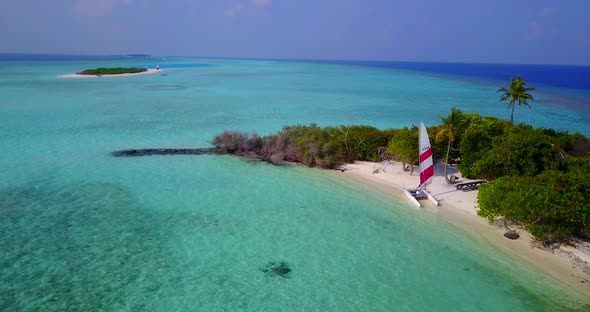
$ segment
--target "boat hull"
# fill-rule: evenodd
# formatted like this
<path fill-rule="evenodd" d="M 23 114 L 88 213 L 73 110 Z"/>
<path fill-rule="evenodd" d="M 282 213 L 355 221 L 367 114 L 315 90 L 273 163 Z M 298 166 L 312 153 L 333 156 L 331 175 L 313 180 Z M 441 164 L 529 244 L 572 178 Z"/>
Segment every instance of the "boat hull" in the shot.
<path fill-rule="evenodd" d="M 422 207 L 421 203 L 418 200 L 427 198 L 436 206 L 440 206 L 439 202 L 435 197 L 425 190 L 421 190 L 411 191 L 406 189 L 402 189 L 404 193 L 416 206 L 421 207 Z"/>
<path fill-rule="evenodd" d="M 409 198 L 411 202 L 413 202 L 417 207 L 421 207 L 422 206 L 420 202 L 414 196 L 409 190 L 403 189 L 404 194 Z"/>
<path fill-rule="evenodd" d="M 436 206 L 440 206 L 440 204 L 438 200 L 432 195 L 428 192 L 425 191 L 425 193 L 426 193 L 429 200 Z"/>

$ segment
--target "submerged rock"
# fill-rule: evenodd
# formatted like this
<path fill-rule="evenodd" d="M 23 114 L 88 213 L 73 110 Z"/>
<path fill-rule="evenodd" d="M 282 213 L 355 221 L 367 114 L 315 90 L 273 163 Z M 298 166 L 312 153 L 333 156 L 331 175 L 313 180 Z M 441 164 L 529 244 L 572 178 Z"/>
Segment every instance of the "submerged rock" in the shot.
<path fill-rule="evenodd" d="M 514 231 L 509 231 L 505 233 L 504 236 L 510 239 L 514 240 L 519 238 L 520 237 L 519 234 Z"/>
<path fill-rule="evenodd" d="M 206 148 L 186 149 L 164 148 L 160 148 L 158 149 L 137 149 L 121 150 L 112 152 L 111 155 L 117 157 L 135 157 L 140 156 L 163 155 L 198 155 L 215 154 L 219 151 L 215 148 Z"/>
<path fill-rule="evenodd" d="M 289 278 L 288 274 L 292 271 L 286 262 L 269 262 L 266 266 L 260 269 L 263 272 L 267 275 L 278 276 L 285 278 Z"/>

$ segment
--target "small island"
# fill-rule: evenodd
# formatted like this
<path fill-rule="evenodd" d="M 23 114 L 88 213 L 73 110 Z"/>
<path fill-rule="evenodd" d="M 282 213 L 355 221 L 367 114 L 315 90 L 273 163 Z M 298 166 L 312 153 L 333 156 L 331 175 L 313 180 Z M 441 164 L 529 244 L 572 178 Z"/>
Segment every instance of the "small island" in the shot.
<path fill-rule="evenodd" d="M 121 67 L 111 68 L 107 68 L 99 67 L 101 68 L 91 69 L 87 69 L 82 71 L 76 74 L 83 75 L 109 75 L 130 74 L 134 74 L 148 71 L 147 68 L 139 68 L 135 67 L 125 68 Z"/>
<path fill-rule="evenodd" d="M 72 74 L 68 74 L 57 76 L 60 78 L 81 78 L 104 77 L 113 77 L 132 76 L 148 74 L 153 74 L 160 73 L 160 67 L 156 65 L 156 69 L 152 69 L 132 67 L 127 68 L 119 67 L 115 67 L 109 68 L 101 67 L 93 69 L 87 69 L 77 73 Z"/>

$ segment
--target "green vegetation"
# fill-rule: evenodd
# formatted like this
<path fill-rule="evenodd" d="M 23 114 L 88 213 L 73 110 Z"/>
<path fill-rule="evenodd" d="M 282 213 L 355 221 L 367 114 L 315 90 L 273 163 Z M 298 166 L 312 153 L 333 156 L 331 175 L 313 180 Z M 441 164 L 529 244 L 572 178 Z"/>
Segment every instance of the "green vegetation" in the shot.
<path fill-rule="evenodd" d="M 415 125 L 411 128 L 403 128 L 394 132 L 393 136 L 388 144 L 387 153 L 391 155 L 400 162 L 402 162 L 402 167 L 404 171 L 411 171 L 410 174 L 412 174 L 414 169 L 414 164 L 418 161 L 419 153 L 419 144 L 418 140 L 419 136 L 418 128 Z"/>
<path fill-rule="evenodd" d="M 139 73 L 147 71 L 147 69 L 145 68 L 138 68 L 134 67 L 128 68 L 123 68 L 119 67 L 115 68 L 104 68 L 100 68 L 92 69 L 88 69 L 78 73 L 78 74 L 83 75 L 113 75 L 129 73 Z"/>
<path fill-rule="evenodd" d="M 500 216 L 509 222 L 522 225 L 546 245 L 567 241 L 574 236 L 588 238 L 590 234 L 590 167 L 590 140 L 579 133 L 571 134 L 550 129 L 536 129 L 527 125 L 517 125 L 492 117 L 483 117 L 477 114 L 464 114 L 454 109 L 447 118 L 442 118 L 444 125 L 440 128 L 443 132 L 445 121 L 452 119 L 457 126 L 453 135 L 458 151 L 455 156 L 460 159 L 459 170 L 464 177 L 483 179 L 490 181 L 481 186 L 478 195 L 479 215 L 492 221 Z"/>
<path fill-rule="evenodd" d="M 322 128 L 313 124 L 309 126 L 298 125 L 285 127 L 275 135 L 260 137 L 255 134 L 250 135 L 237 132 L 226 132 L 214 137 L 212 143 L 222 152 L 252 157 L 276 164 L 287 162 L 294 162 L 303 164 L 310 167 L 333 168 L 341 164 L 358 160 L 378 161 L 378 154 L 377 147 L 386 145 L 392 134 L 392 131 L 382 131 L 376 128 L 368 126 L 351 126 L 329 127 Z"/>
<path fill-rule="evenodd" d="M 459 148 L 459 152 L 461 156 L 459 166 L 459 170 L 464 177 L 474 178 L 478 177 L 478 173 L 474 168 L 475 163 L 487 155 L 489 151 L 492 147 L 491 142 L 494 137 L 500 136 L 504 133 L 504 129 L 509 125 L 506 121 L 488 116 L 484 118 L 478 115 L 472 117 L 464 132 L 460 133 L 460 137 L 458 141 Z"/>
<path fill-rule="evenodd" d="M 521 224 L 530 231 L 532 235 L 541 240 L 547 245 L 566 241 L 573 236 L 588 238 L 590 234 L 590 207 L 589 202 L 590 178 L 590 161 L 586 158 L 578 168 L 584 168 L 584 170 L 569 170 L 565 171 L 555 170 L 548 170 L 536 176 L 505 176 L 481 186 L 478 196 L 478 200 L 481 210 L 477 213 L 491 222 L 497 217 L 501 216 L 508 220 Z"/>
<path fill-rule="evenodd" d="M 527 126 L 519 126 L 517 127 L 511 127 L 506 130 L 503 136 L 493 138 L 491 144 L 491 149 L 478 161 L 474 165 L 474 172 L 479 178 L 493 179 L 504 176 L 535 176 L 547 170 L 555 168 L 559 162 L 560 156 L 560 150 L 555 146 L 556 140 L 552 137 L 544 134 L 540 131 Z"/>
<path fill-rule="evenodd" d="M 521 224 L 537 238 L 547 244 L 566 241 L 573 236 L 588 237 L 590 233 L 590 159 L 587 146 L 588 139 L 579 134 L 570 135 L 565 133 L 559 133 L 552 130 L 534 129 L 528 126 L 507 127 L 503 134 L 490 138 L 491 146 L 472 166 L 470 173 L 479 177 L 491 179 L 492 181 L 482 186 L 478 195 L 479 215 L 492 221 L 495 217 L 502 217 L 506 220 Z M 585 151 L 580 148 L 574 150 L 573 146 L 586 146 Z M 587 155 L 585 156 L 570 156 L 575 153 Z"/>
<path fill-rule="evenodd" d="M 519 77 L 515 81 L 514 77 L 511 77 L 510 81 L 509 90 L 503 87 L 496 91 L 504 93 L 500 99 L 500 102 L 510 99 L 508 108 L 511 109 L 511 117 L 510 121 L 513 125 L 513 117 L 515 102 L 518 102 L 519 106 L 523 104 L 529 107 L 528 100 L 534 100 L 534 98 L 527 92 L 535 90 L 535 88 L 529 88 L 525 87 L 526 82 Z"/>
<path fill-rule="evenodd" d="M 448 168 L 450 152 L 452 144 L 455 140 L 455 135 L 458 129 L 463 121 L 463 115 L 461 111 L 457 108 L 453 108 L 450 114 L 446 117 L 439 116 L 442 123 L 442 125 L 439 130 L 436 134 L 435 139 L 436 142 L 439 142 L 445 138 L 446 138 L 448 142 L 447 147 L 446 156 L 444 160 L 445 165 L 444 170 L 445 179 L 448 184 L 452 184 L 448 176 Z"/>

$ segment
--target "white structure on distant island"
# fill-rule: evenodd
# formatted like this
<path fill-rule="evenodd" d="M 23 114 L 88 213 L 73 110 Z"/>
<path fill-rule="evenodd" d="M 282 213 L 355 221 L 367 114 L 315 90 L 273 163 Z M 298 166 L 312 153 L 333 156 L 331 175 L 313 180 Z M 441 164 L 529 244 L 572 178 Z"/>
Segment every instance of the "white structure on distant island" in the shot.
<path fill-rule="evenodd" d="M 156 70 L 160 70 L 160 68 L 158 64 L 156 67 Z"/>

